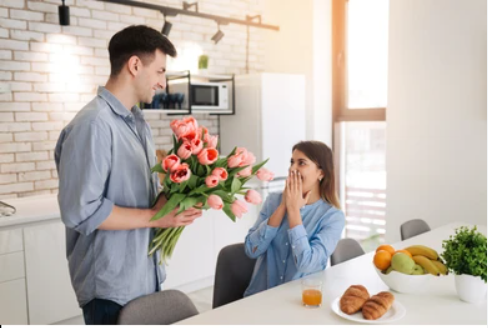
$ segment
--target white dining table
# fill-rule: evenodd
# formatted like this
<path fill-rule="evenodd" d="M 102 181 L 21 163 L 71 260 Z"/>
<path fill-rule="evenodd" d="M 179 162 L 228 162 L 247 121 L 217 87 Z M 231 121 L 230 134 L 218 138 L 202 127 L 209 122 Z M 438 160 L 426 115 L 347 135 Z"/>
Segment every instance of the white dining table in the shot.
<path fill-rule="evenodd" d="M 302 325 L 306 324 L 317 325 L 332 324 L 336 325 L 357 323 L 341 317 L 332 311 L 331 302 L 341 296 L 349 286 L 359 284 L 365 286 L 372 295 L 382 291 L 389 291 L 393 293 L 396 301 L 403 305 L 406 311 L 404 317 L 390 324 L 414 325 L 421 324 L 452 325 L 466 325 L 470 324 L 487 325 L 487 305 L 486 301 L 481 304 L 471 304 L 460 300 L 457 294 L 453 274 L 438 277 L 421 292 L 417 294 L 404 294 L 389 290 L 388 286 L 380 279 L 372 262 L 374 251 L 361 256 L 331 267 L 311 276 L 321 279 L 323 284 L 323 302 L 320 308 L 307 308 L 302 305 L 300 280 L 296 280 L 212 310 L 197 315 L 177 323 L 181 325 L 216 325 L 221 324 L 232 325 L 236 324 L 243 325 L 265 324 L 288 325 Z M 441 253 L 442 249 L 442 241 L 447 239 L 454 234 L 454 229 L 463 225 L 473 227 L 470 223 L 456 222 L 436 228 L 429 232 L 404 241 L 392 244 L 395 249 L 401 249 L 411 245 L 419 244 L 431 247 Z M 487 226 L 477 226 L 480 232 L 486 235 Z"/>

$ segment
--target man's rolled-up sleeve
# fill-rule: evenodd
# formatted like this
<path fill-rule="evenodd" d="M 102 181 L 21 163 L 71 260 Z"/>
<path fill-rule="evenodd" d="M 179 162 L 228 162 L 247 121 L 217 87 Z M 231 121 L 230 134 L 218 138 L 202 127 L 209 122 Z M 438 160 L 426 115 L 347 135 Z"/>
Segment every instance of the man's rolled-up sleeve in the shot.
<path fill-rule="evenodd" d="M 98 228 L 103 221 L 109 216 L 113 208 L 113 202 L 104 197 L 111 168 L 111 140 L 109 128 L 101 122 L 93 121 L 73 127 L 69 133 L 64 132 L 59 139 L 56 153 L 58 165 L 59 185 L 59 193 L 58 198 L 62 220 L 66 226 L 77 231 L 82 234 L 88 235 Z"/>

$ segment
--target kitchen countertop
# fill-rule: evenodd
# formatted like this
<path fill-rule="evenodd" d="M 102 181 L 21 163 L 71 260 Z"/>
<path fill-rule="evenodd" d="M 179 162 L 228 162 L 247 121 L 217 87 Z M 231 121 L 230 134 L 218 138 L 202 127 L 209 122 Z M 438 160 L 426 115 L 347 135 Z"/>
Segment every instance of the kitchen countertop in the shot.
<path fill-rule="evenodd" d="M 56 194 L 50 194 L 48 195 L 43 195 L 3 200 L 6 203 L 15 207 L 16 209 L 16 214 L 9 216 L 0 216 L 0 229 L 2 228 L 39 222 L 56 219 L 60 219 L 60 212 Z"/>
<path fill-rule="evenodd" d="M 0 229 L 9 228 L 15 226 L 35 223 L 50 220 L 60 219 L 60 212 L 57 199 L 57 194 L 47 194 L 43 195 L 9 199 L 0 201 L 2 201 L 16 208 L 16 214 L 9 216 L 0 216 Z M 253 179 L 246 184 L 246 187 L 254 189 L 259 192 L 261 188 L 261 183 L 258 179 Z"/>

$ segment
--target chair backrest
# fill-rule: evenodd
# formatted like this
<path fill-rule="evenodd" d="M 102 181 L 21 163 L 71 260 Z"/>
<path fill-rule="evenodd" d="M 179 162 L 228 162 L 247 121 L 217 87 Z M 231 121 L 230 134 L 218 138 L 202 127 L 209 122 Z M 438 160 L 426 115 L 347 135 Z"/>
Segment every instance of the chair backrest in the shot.
<path fill-rule="evenodd" d="M 366 254 L 357 240 L 349 238 L 346 238 L 339 241 L 335 250 L 331 256 L 331 266 L 341 263 L 362 255 Z"/>
<path fill-rule="evenodd" d="M 131 301 L 122 308 L 118 320 L 118 325 L 168 325 L 198 314 L 198 310 L 188 296 L 177 290 L 167 290 L 141 297 Z"/>
<path fill-rule="evenodd" d="M 223 248 L 220 252 L 217 261 L 216 271 L 214 284 L 213 307 L 214 308 L 230 303 L 243 298 L 243 294 L 249 285 L 255 265 L 256 260 L 248 258 L 245 251 L 243 242 L 238 244 L 230 245 Z"/>
<path fill-rule="evenodd" d="M 424 220 L 420 219 L 412 219 L 402 224 L 400 228 L 401 236 L 402 241 L 413 237 L 431 230 L 429 226 Z"/>

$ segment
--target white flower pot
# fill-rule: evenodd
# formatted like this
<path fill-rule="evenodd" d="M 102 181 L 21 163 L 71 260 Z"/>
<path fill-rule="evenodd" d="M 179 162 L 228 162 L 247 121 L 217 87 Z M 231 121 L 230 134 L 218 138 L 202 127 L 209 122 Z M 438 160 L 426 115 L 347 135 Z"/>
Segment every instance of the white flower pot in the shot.
<path fill-rule="evenodd" d="M 455 283 L 457 292 L 460 299 L 466 302 L 471 303 L 481 303 L 484 299 L 486 302 L 487 292 L 487 284 L 479 277 L 468 275 L 463 274 L 461 275 L 455 275 Z"/>

